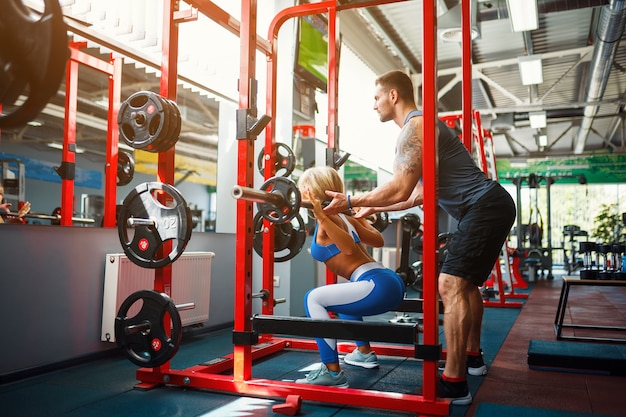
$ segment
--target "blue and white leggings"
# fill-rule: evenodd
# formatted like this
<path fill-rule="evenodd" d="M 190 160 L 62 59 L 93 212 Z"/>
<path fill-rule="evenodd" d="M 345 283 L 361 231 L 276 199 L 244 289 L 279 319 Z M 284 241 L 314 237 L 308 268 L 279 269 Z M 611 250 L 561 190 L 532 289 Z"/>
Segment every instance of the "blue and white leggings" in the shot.
<path fill-rule="evenodd" d="M 364 316 L 382 314 L 395 308 L 402 302 L 405 292 L 405 284 L 398 274 L 377 262 L 371 262 L 359 266 L 352 274 L 349 282 L 327 285 L 315 288 L 307 292 L 304 299 L 306 313 L 308 317 L 321 320 L 330 320 L 329 311 L 338 314 L 340 319 L 362 321 Z M 317 338 L 316 340 L 323 364 L 338 362 L 337 340 L 333 339 Z M 367 341 L 356 341 L 357 346 L 365 345 Z"/>

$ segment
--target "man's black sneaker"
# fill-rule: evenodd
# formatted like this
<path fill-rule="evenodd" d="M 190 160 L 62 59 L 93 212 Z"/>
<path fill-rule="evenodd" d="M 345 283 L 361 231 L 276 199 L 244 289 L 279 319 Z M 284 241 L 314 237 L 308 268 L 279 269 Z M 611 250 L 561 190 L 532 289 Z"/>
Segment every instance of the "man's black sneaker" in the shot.
<path fill-rule="evenodd" d="M 467 365 L 467 374 L 474 376 L 483 376 L 487 374 L 487 368 L 484 361 L 481 349 L 480 355 L 467 355 L 466 363 Z M 445 367 L 445 361 L 442 360 L 438 362 L 438 367 L 440 371 L 443 371 Z"/>
<path fill-rule="evenodd" d="M 466 381 L 460 382 L 452 382 L 446 381 L 440 377 L 438 387 L 438 395 L 440 398 L 451 399 L 451 405 L 468 405 L 472 403 L 472 396 L 469 391 L 468 386 Z"/>
<path fill-rule="evenodd" d="M 487 374 L 487 368 L 484 362 L 483 358 L 482 351 L 480 355 L 467 355 L 467 370 L 468 374 L 475 376 L 482 376 Z"/>

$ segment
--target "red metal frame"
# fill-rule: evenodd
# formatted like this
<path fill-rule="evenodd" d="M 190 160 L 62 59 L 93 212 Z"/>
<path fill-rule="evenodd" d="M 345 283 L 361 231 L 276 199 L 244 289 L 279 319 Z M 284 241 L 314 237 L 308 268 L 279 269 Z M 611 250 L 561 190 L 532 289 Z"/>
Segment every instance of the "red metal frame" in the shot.
<path fill-rule="evenodd" d="M 502 307 L 521 308 L 524 303 L 507 301 L 507 299 L 526 299 L 528 294 L 515 293 L 514 288 L 528 288 L 518 281 L 520 275 L 515 273 L 515 267 L 509 258 L 510 250 L 505 242 L 505 261 L 509 277 L 511 277 L 511 287 L 507 292 L 505 290 L 499 259 L 492 269 L 492 278 L 486 282 L 492 284 L 496 281 L 499 291 L 499 296 L 497 301 L 484 300 L 484 305 L 491 307 Z M 486 157 L 485 146 L 489 146 L 493 160 L 494 170 L 493 179 L 498 181 L 497 172 L 495 169 L 495 156 L 493 146 L 493 138 L 491 132 L 484 130 L 482 126 L 479 112 L 474 110 L 470 122 L 470 127 L 471 135 L 461 135 L 464 144 L 472 153 L 472 145 L 476 147 L 479 159 L 478 164 L 488 178 L 490 175 Z M 463 115 L 449 115 L 441 118 L 450 127 L 455 127 L 460 121 L 464 130 L 467 123 L 463 119 L 464 111 Z"/>
<path fill-rule="evenodd" d="M 234 333 L 238 335 L 233 354 L 216 361 L 211 365 L 200 365 L 182 370 L 169 369 L 169 362 L 158 368 L 137 370 L 139 385 L 146 388 L 165 383 L 262 397 L 285 397 L 289 395 L 298 395 L 307 400 L 346 405 L 412 412 L 422 416 L 440 416 L 450 414 L 450 401 L 437 398 L 437 360 L 425 360 L 423 367 L 423 393 L 419 395 L 356 389 L 343 389 L 256 378 L 252 378 L 252 361 L 289 348 L 318 350 L 314 340 L 284 339 L 265 334 L 260 336 L 259 345 L 237 344 L 242 336 L 248 335 L 253 338 L 250 318 L 252 313 L 252 265 L 253 217 L 252 202 L 239 198 L 237 206 Z M 334 0 L 291 7 L 278 13 L 271 24 L 267 43 L 257 39 L 256 30 L 257 0 L 242 0 L 242 20 L 241 24 L 210 3 L 197 1 L 187 1 L 203 13 L 207 11 L 218 17 L 224 26 L 240 35 L 241 42 L 239 94 L 239 108 L 255 112 L 252 86 L 254 81 L 257 48 L 267 54 L 267 113 L 272 119 L 265 129 L 266 168 L 274 166 L 272 149 L 275 143 L 277 34 L 281 25 L 290 18 L 320 13 L 329 13 L 329 125 L 328 129 L 329 147 L 336 147 L 337 78 L 335 13 L 342 9 L 373 6 L 407 0 L 380 0 L 351 5 L 338 6 Z M 424 2 L 424 63 L 430 63 L 424 66 L 424 138 L 435 138 L 437 113 L 436 62 L 436 2 Z M 424 310 L 423 345 L 438 346 L 439 323 L 436 278 L 437 225 L 435 221 L 424 224 L 424 274 L 434 279 L 424 280 Z M 423 174 L 425 191 L 424 210 L 426 218 L 437 218 L 436 175 L 436 141 L 425 141 Z M 238 145 L 238 186 L 253 187 L 254 141 L 240 138 Z M 271 232 L 264 237 L 263 286 L 270 291 L 269 300 L 273 299 L 273 238 Z M 414 357 L 414 346 L 374 345 L 380 355 Z M 351 344 L 339 343 L 340 352 L 348 352 L 353 348 Z M 267 302 L 263 309 L 264 314 L 273 312 L 273 303 Z M 171 67 L 169 73 L 163 72 L 162 77 L 175 77 Z M 164 45 L 164 55 L 175 56 L 171 49 L 167 52 Z M 275 174 L 268 169 L 265 173 L 266 179 Z M 170 39 L 169 49 L 173 46 L 173 38 Z M 231 370 L 233 375 L 222 374 Z"/>
<path fill-rule="evenodd" d="M 82 64 L 101 72 L 107 75 L 109 80 L 109 102 L 107 120 L 107 147 L 105 167 L 105 181 L 104 226 L 111 227 L 115 225 L 118 148 L 119 133 L 117 129 L 117 116 L 120 104 L 122 64 L 122 60 L 113 58 L 111 53 L 109 63 L 81 51 L 86 46 L 84 42 L 69 42 L 70 56 L 66 72 L 66 85 L 64 135 L 64 141 L 62 155 L 62 166 L 74 166 L 75 160 L 77 103 L 78 93 L 78 73 L 79 65 Z M 61 218 L 60 225 L 71 227 L 74 207 L 74 178 L 62 178 L 61 209 Z"/>

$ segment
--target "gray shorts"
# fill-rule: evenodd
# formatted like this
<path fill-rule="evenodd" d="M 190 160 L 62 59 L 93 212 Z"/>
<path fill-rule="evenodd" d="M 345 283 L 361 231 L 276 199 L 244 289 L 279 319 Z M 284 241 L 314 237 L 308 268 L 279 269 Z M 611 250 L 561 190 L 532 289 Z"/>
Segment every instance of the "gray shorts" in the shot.
<path fill-rule="evenodd" d="M 445 260 L 441 268 L 442 273 L 458 276 L 471 281 L 477 286 L 481 286 L 489 277 L 493 267 L 500 255 L 503 244 L 507 239 L 516 216 L 515 204 L 507 191 L 498 185 L 481 197 L 476 204 L 472 205 L 460 220 L 448 246 L 448 252 Z"/>

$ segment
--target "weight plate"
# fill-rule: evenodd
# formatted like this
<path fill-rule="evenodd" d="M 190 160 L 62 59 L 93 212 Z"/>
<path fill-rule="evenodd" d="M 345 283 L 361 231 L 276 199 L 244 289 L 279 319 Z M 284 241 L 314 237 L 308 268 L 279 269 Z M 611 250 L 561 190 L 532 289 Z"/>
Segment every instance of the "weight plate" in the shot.
<path fill-rule="evenodd" d="M 141 290 L 130 295 L 121 305 L 115 320 L 115 331 L 116 343 L 124 352 L 131 362 L 142 367 L 156 367 L 164 364 L 174 356 L 179 348 L 182 336 L 182 325 L 179 313 L 171 298 L 165 294 L 150 290 Z M 165 327 L 165 323 L 171 323 L 170 329 Z"/>
<path fill-rule="evenodd" d="M 374 228 L 378 230 L 380 232 L 382 232 L 387 228 L 390 223 L 389 217 L 387 212 L 377 212 L 379 213 L 375 213 L 371 216 L 371 219 L 368 218 L 368 219 Z"/>
<path fill-rule="evenodd" d="M 300 207 L 301 197 L 299 190 L 294 181 L 284 177 L 274 177 L 269 179 L 261 186 L 260 190 L 270 193 L 275 193 L 283 197 L 283 203 L 279 206 L 269 203 L 257 203 L 257 209 L 265 219 L 275 223 L 284 223 L 289 221 L 297 215 Z"/>
<path fill-rule="evenodd" d="M 296 160 L 295 155 L 289 146 L 283 143 L 275 143 L 275 170 L 274 175 L 278 176 L 287 177 L 292 173 L 296 165 Z M 263 177 L 265 174 L 265 165 L 266 157 L 264 148 L 263 147 L 257 159 L 257 167 L 260 173 Z"/>
<path fill-rule="evenodd" d="M 306 239 L 306 226 L 301 216 L 298 213 L 291 221 L 274 225 L 274 262 L 284 262 L 293 258 L 301 251 Z M 263 237 L 265 233 L 264 220 L 263 216 L 258 212 L 254 219 L 254 230 L 253 247 L 255 251 L 259 256 L 263 257 Z"/>
<path fill-rule="evenodd" d="M 44 12 L 39 14 L 26 7 L 21 0 L 13 0 L 2 2 L 2 17 L 0 21 L 0 40 L 5 47 L 0 47 L 0 104 L 4 106 L 0 119 L 0 128 L 9 128 L 22 126 L 36 117 L 56 93 L 65 75 L 66 64 L 69 56 L 67 29 L 60 4 L 57 0 L 44 0 Z M 11 109 L 20 95 L 27 96 L 23 103 Z"/>
<path fill-rule="evenodd" d="M 135 167 L 134 160 L 131 154 L 127 152 L 121 151 L 118 154 L 117 177 L 117 186 L 123 186 L 129 184 L 132 180 L 134 176 Z"/>
<path fill-rule="evenodd" d="M 134 148 L 154 152 L 155 147 L 159 146 L 159 138 L 168 131 L 170 114 L 158 94 L 148 91 L 141 91 L 133 94 L 125 101 L 121 104 L 118 116 L 118 121 L 120 136 L 128 145 Z"/>
<path fill-rule="evenodd" d="M 153 152 L 164 152 L 172 148 L 178 140 L 181 125 L 180 118 L 180 113 L 178 108 L 173 101 L 161 96 L 158 96 L 162 103 L 164 108 L 165 114 L 168 119 L 168 130 L 163 132 L 163 133 L 154 144 L 154 148 Z"/>
<path fill-rule="evenodd" d="M 170 185 L 157 182 L 140 183 L 125 199 L 120 209 L 118 221 L 118 234 L 125 253 L 132 262 L 144 268 L 159 268 L 172 263 L 182 254 L 191 236 L 192 228 L 192 221 L 191 212 L 185 200 L 178 190 Z M 172 248 L 169 253 L 163 253 L 164 243 L 171 240 Z M 161 202 L 167 200 L 167 205 Z"/>

